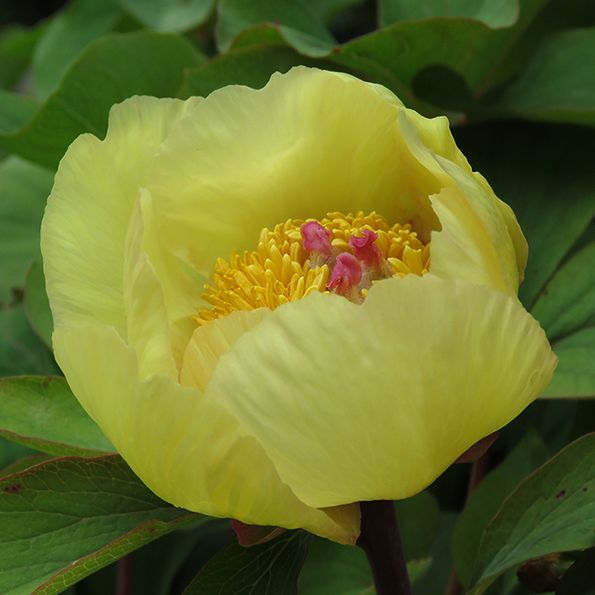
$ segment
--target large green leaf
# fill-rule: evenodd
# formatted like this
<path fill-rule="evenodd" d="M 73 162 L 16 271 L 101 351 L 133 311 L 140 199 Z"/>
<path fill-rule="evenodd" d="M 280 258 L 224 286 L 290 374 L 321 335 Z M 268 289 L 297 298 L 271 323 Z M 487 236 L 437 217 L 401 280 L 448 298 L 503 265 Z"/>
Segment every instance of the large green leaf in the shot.
<path fill-rule="evenodd" d="M 146 26 L 163 31 L 187 31 L 203 23 L 209 16 L 215 4 L 215 0 L 171 0 L 167 1 L 161 0 L 117 0 L 119 4 Z"/>
<path fill-rule="evenodd" d="M 24 305 L 27 316 L 33 328 L 46 344 L 51 347 L 51 341 L 53 329 L 53 319 L 46 290 L 43 269 L 41 261 L 41 256 L 30 265 L 25 281 L 25 286 Z"/>
<path fill-rule="evenodd" d="M 530 310 L 549 280 L 595 215 L 595 169 L 591 166 L 595 159 L 595 130 L 561 125 L 549 125 L 512 122 L 507 124 L 499 124 L 455 129 L 456 140 L 473 167 L 484 175 L 499 197 L 513 208 L 529 244 L 529 258 L 524 281 L 520 288 L 519 297 L 526 307 Z"/>
<path fill-rule="evenodd" d="M 249 547 L 241 547 L 235 538 L 209 563 L 201 571 L 188 588 L 184 591 L 184 595 L 239 595 L 243 593 L 253 595 L 297 595 L 297 580 L 308 551 L 311 535 L 301 530 L 285 533 L 266 543 Z"/>
<path fill-rule="evenodd" d="M 486 585 L 506 570 L 526 560 L 558 551 L 568 551 L 595 546 L 595 501 L 592 494 L 595 489 L 595 434 L 589 434 L 571 444 L 528 478 L 507 499 L 496 516 L 485 530 L 477 556 L 471 582 L 472 586 L 479 585 L 474 593 L 482 593 Z"/>
<path fill-rule="evenodd" d="M 70 64 L 76 57 L 89 43 L 112 30 L 123 12 L 115 0 L 74 0 L 68 4 L 66 8 L 53 18 L 36 46 L 33 61 L 33 73 L 35 86 L 38 94 L 45 98 L 58 87 L 60 80 Z"/>
<path fill-rule="evenodd" d="M 39 229 L 47 197 L 51 189 L 53 178 L 52 172 L 14 157 L 12 157 L 0 163 L 0 186 L 1 190 L 0 210 L 0 308 L 9 304 L 13 300 L 12 290 L 24 288 L 27 269 L 39 251 Z"/>
<path fill-rule="evenodd" d="M 45 375 L 58 374 L 59 370 L 55 363 L 50 351 L 33 330 L 26 316 L 22 303 L 18 303 L 11 308 L 0 309 L 0 378 L 10 376 L 32 374 L 41 374 Z"/>
<path fill-rule="evenodd" d="M 595 397 L 595 328 L 589 327 L 554 343 L 552 348 L 559 358 L 559 362 L 552 381 L 543 393 L 543 397 L 558 398 L 564 397 L 575 398 Z"/>
<path fill-rule="evenodd" d="M 14 25 L 4 27 L 0 33 L 0 88 L 9 90 L 15 88 L 14 87 L 24 75 L 29 65 L 36 44 L 44 29 L 43 24 L 32 28 L 26 28 Z"/>
<path fill-rule="evenodd" d="M 498 467 L 487 476 L 470 496 L 456 524 L 451 545 L 451 552 L 458 575 L 463 585 L 468 585 L 471 577 L 474 562 L 484 529 L 490 520 L 494 517 L 504 500 L 519 484 L 523 480 L 549 458 L 548 449 L 536 432 L 531 431 L 527 435 Z"/>
<path fill-rule="evenodd" d="M 415 20 L 436 17 L 465 17 L 478 20 L 493 28 L 513 26 L 518 18 L 519 12 L 519 0 L 426 0 L 422 3 L 418 0 L 380 0 L 380 18 L 381 26 L 389 26 L 401 21 Z"/>
<path fill-rule="evenodd" d="M 33 97 L 21 94 L 14 93 L 0 89 L 0 131 L 8 132 L 12 132 L 16 131 L 20 128 L 30 119 L 40 106 L 39 100 Z"/>
<path fill-rule="evenodd" d="M 198 521 L 200 517 L 182 509 L 177 509 L 160 500 L 142 484 L 120 457 L 112 455 L 93 459 L 72 457 L 49 461 L 0 481 L 0 557 L 2 564 L 0 575 L 0 592 L 12 595 L 51 595 L 60 592 L 78 580 L 148 542 L 183 525 Z"/>
<path fill-rule="evenodd" d="M 60 86 L 28 124 L 16 133 L 0 136 L 0 145 L 32 161 L 55 168 L 70 143 L 81 133 L 90 132 L 102 138 L 107 128 L 108 113 L 111 106 L 135 94 L 162 97 L 172 97 L 176 95 L 180 86 L 185 68 L 198 66 L 202 61 L 201 57 L 188 40 L 177 35 L 147 31 L 127 34 L 111 34 L 92 43 L 73 63 L 62 80 Z"/>
<path fill-rule="evenodd" d="M 310 56 L 324 56 L 329 54 L 336 42 L 326 27 L 320 14 L 305 0 L 263 0 L 253 3 L 242 0 L 221 0 L 219 4 L 219 19 L 217 25 L 217 40 L 220 50 L 225 51 L 230 48 L 234 39 L 240 32 L 253 26 L 265 23 L 273 23 L 285 41 L 303 54 Z"/>
<path fill-rule="evenodd" d="M 533 119 L 571 122 L 595 125 L 595 28 L 587 28 L 560 32 L 545 41 L 539 48 L 522 74 L 506 92 L 497 106 L 505 109 L 507 114 Z"/>
<path fill-rule="evenodd" d="M 95 423 L 86 413 L 71 392 L 65 379 L 58 377 L 31 377 L 7 378 L 0 381 L 0 434 L 21 443 L 56 456 L 73 455 L 90 456 L 116 451 Z"/>

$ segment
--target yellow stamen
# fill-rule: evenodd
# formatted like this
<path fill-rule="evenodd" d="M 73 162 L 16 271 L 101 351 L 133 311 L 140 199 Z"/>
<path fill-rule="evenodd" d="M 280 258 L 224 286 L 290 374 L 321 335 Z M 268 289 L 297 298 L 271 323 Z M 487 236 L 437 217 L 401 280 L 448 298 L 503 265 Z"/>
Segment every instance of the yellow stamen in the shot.
<path fill-rule="evenodd" d="M 313 291 L 326 292 L 330 274 L 329 265 L 316 266 L 314 254 L 304 250 L 300 228 L 305 222 L 301 220 L 288 220 L 271 230 L 262 229 L 256 250 L 251 253 L 245 252 L 242 258 L 233 251 L 229 264 L 222 259 L 217 260 L 214 277 L 214 287 L 206 284 L 203 299 L 214 307 L 210 310 L 201 310 L 194 319 L 200 326 L 239 310 L 251 310 L 262 307 L 273 309 L 283 304 L 301 299 Z M 430 265 L 430 244 L 424 245 L 411 228 L 410 224 L 389 226 L 383 217 L 375 213 L 368 215 L 361 212 L 354 214 L 331 213 L 318 222 L 332 234 L 331 242 L 336 255 L 343 252 L 353 253 L 349 243 L 350 237 L 367 228 L 379 234 L 375 243 L 384 258 L 392 267 L 394 277 L 401 278 L 410 273 L 422 276 L 428 272 Z M 364 298 L 368 289 L 363 289 Z"/>

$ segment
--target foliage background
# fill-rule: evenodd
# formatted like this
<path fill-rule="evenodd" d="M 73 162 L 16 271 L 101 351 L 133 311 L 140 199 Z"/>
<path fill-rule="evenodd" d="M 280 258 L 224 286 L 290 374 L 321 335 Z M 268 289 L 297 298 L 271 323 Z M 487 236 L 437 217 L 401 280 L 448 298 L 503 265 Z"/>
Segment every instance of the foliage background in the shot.
<path fill-rule="evenodd" d="M 372 582 L 363 552 L 291 531 L 265 545 L 245 549 L 234 543 L 228 521 L 206 518 L 170 507 L 145 489 L 73 398 L 53 359 L 50 348 L 52 327 L 39 253 L 39 226 L 56 167 L 69 144 L 83 131 L 104 137 L 110 105 L 136 94 L 184 98 L 235 83 L 261 88 L 272 74 L 302 64 L 343 71 L 385 85 L 425 116 L 448 115 L 457 142 L 471 163 L 515 211 L 530 245 L 529 264 L 519 298 L 545 329 L 561 362 L 544 396 L 501 432 L 500 438 L 472 474 L 468 465 L 453 466 L 428 491 L 396 504 L 416 595 L 461 592 L 452 578 L 454 567 L 466 591 L 496 595 L 554 592 L 560 595 L 595 593 L 595 418 L 595 129 L 595 4 L 590 0 L 75 0 L 65 3 L 0 3 L 0 378 L 0 435 L 0 594 L 106 594 L 234 594 L 372 595 Z M 467 487 L 486 475 L 470 497 Z M 536 581 L 553 577 L 539 592 Z M 523 582 L 515 576 L 522 563 Z"/>

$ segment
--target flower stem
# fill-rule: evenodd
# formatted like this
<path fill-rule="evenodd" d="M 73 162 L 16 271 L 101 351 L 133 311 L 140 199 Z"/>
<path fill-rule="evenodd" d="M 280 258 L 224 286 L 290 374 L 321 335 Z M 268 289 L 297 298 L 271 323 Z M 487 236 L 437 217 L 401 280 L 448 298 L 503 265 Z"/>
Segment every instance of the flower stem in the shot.
<path fill-rule="evenodd" d="M 361 523 L 361 533 L 357 543 L 366 553 L 372 572 L 377 595 L 412 595 L 402 543 L 397 522 L 393 501 L 360 502 L 362 516 Z"/>
<path fill-rule="evenodd" d="M 133 578 L 134 556 L 134 551 L 121 558 L 120 559 L 117 564 L 117 576 L 116 595 L 131 595 L 133 588 Z"/>

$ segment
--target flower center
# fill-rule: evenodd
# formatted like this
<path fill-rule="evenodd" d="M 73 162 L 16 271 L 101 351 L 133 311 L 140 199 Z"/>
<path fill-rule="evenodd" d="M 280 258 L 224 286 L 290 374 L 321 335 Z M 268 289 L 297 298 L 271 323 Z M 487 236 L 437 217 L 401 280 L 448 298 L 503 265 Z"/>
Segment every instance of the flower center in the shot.
<path fill-rule="evenodd" d="M 213 306 L 211 310 L 201 310 L 194 319 L 200 326 L 239 310 L 251 310 L 262 307 L 273 309 L 283 304 L 301 299 L 313 291 L 337 293 L 356 303 L 362 303 L 370 287 L 376 282 L 391 277 L 401 278 L 411 273 L 421 276 L 428 272 L 430 265 L 430 244 L 424 245 L 409 224 L 389 226 L 383 217 L 373 212 L 369 216 L 360 211 L 357 215 L 332 213 L 320 221 L 288 220 L 271 230 L 262 229 L 256 251 L 239 256 L 234 250 L 229 263 L 218 258 L 214 274 L 215 287 L 206 284 L 203 299 Z"/>

